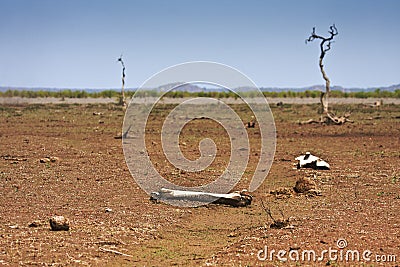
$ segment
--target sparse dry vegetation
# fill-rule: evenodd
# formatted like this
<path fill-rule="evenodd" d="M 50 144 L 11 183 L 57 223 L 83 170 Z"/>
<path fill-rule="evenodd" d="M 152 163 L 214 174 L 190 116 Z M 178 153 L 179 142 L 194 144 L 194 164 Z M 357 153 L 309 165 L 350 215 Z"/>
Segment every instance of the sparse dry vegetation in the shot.
<path fill-rule="evenodd" d="M 42 90 L 20 90 L 11 89 L 4 91 L 0 91 L 0 97 L 9 97 L 44 98 L 48 97 L 63 98 L 114 98 L 119 99 L 121 93 L 116 90 L 109 89 L 96 92 L 90 91 L 65 89 L 56 91 Z M 400 88 L 393 91 L 386 91 L 378 89 L 371 91 L 347 92 L 334 90 L 330 91 L 330 96 L 333 98 L 360 98 L 364 99 L 369 98 L 400 98 Z M 195 97 L 231 98 L 236 98 L 239 97 L 232 92 L 197 92 L 175 91 L 171 91 L 165 95 L 172 98 Z M 263 91 L 264 96 L 274 98 L 319 98 L 321 92 L 317 90 L 293 91 L 282 91 L 278 92 L 270 91 Z M 155 90 L 150 90 L 145 92 L 146 96 L 153 97 L 158 96 L 161 94 Z M 135 94 L 135 90 L 125 90 L 125 94 L 126 98 L 130 98 Z M 247 97 L 254 97 L 255 94 L 251 91 L 245 92 L 242 94 Z"/>

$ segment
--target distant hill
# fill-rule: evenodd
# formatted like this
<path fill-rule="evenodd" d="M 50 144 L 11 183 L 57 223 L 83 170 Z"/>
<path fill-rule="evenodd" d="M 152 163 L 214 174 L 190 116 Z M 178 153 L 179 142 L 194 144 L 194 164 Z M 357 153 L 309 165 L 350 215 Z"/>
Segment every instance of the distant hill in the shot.
<path fill-rule="evenodd" d="M 378 87 L 358 88 L 350 88 L 339 86 L 331 86 L 331 90 L 333 90 L 345 92 L 360 92 L 362 91 L 367 92 L 374 91 L 378 89 L 382 91 L 387 91 L 394 92 L 394 91 L 399 89 L 400 91 L 400 84 L 396 84 L 396 85 Z M 325 89 L 325 85 L 314 85 L 312 86 L 296 88 L 278 88 L 274 87 L 270 88 L 266 87 L 259 88 L 263 91 L 279 92 L 286 91 L 302 92 L 307 90 L 314 91 L 324 91 Z"/>

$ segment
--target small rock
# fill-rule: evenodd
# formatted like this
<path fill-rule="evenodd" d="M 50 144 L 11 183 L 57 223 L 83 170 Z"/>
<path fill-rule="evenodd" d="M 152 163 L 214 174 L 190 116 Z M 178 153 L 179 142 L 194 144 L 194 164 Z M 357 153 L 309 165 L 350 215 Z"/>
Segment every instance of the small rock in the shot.
<path fill-rule="evenodd" d="M 40 163 L 47 163 L 51 162 L 53 163 L 61 160 L 59 159 L 61 158 L 54 156 L 48 156 L 40 159 Z"/>
<path fill-rule="evenodd" d="M 287 219 L 282 219 L 274 220 L 274 221 L 271 225 L 270 223 L 270 228 L 275 229 L 281 229 L 285 228 L 290 229 L 294 227 L 290 224 L 290 218 Z"/>
<path fill-rule="evenodd" d="M 228 237 L 237 237 L 237 233 L 236 232 L 233 232 L 229 233 Z"/>
<path fill-rule="evenodd" d="M 14 224 L 16 225 L 10 225 L 9 228 L 14 229 L 18 229 L 19 228 L 18 224 Z"/>
<path fill-rule="evenodd" d="M 49 158 L 51 162 L 55 162 L 60 161 L 60 158 L 55 156 L 53 156 L 49 157 Z"/>
<path fill-rule="evenodd" d="M 41 225 L 40 221 L 36 221 L 38 220 L 34 221 L 27 226 L 29 227 L 33 227 L 31 228 L 35 227 L 39 227 Z"/>
<path fill-rule="evenodd" d="M 42 158 L 40 159 L 40 163 L 46 163 L 50 162 L 50 159 L 46 157 L 47 158 Z"/>
<path fill-rule="evenodd" d="M 322 194 L 321 190 L 315 189 L 310 189 L 312 190 L 307 191 L 307 196 L 313 197 L 314 196 L 321 196 Z"/>
<path fill-rule="evenodd" d="M 255 122 L 253 121 L 251 121 L 247 123 L 247 128 L 255 128 Z"/>
<path fill-rule="evenodd" d="M 113 211 L 111 208 L 107 208 L 106 207 L 105 212 L 109 213 Z"/>
<path fill-rule="evenodd" d="M 49 223 L 50 221 L 51 230 L 56 231 L 68 231 L 69 229 L 69 220 L 63 216 L 56 216 L 58 215 L 51 217 Z"/>
<path fill-rule="evenodd" d="M 280 187 L 278 188 L 270 191 L 270 194 L 274 195 L 276 198 L 281 199 L 290 198 L 293 194 L 293 189 L 291 188 L 284 187 Z"/>
<path fill-rule="evenodd" d="M 312 190 L 317 190 L 316 185 L 316 183 L 308 177 L 302 177 L 296 181 L 296 186 L 295 184 L 294 191 L 297 193 L 306 193 Z"/>

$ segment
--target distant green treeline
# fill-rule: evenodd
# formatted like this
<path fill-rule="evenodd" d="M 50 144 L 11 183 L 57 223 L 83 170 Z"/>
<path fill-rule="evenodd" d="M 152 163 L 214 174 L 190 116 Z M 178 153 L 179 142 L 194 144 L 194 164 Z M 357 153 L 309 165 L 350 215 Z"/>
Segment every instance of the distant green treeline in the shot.
<path fill-rule="evenodd" d="M 105 90 L 97 92 L 89 92 L 82 90 L 68 90 L 53 91 L 39 90 L 8 90 L 0 93 L 0 97 L 7 97 L 44 98 L 48 97 L 63 98 L 115 98 L 120 96 L 120 92 L 113 90 Z M 393 91 L 386 91 L 377 89 L 372 91 L 349 92 L 335 91 L 331 91 L 330 97 L 339 98 L 400 98 L 400 89 Z M 228 98 L 238 98 L 239 96 L 232 92 L 215 92 L 217 91 L 201 92 L 171 91 L 164 96 L 173 98 L 194 97 Z M 274 98 L 274 97 L 287 98 L 318 98 L 320 95 L 320 91 L 315 91 L 307 90 L 302 92 L 294 91 L 270 92 L 266 91 L 263 92 L 264 96 Z M 160 96 L 161 92 L 154 90 L 149 90 L 147 91 L 141 91 L 139 95 L 143 97 L 146 96 L 153 97 Z M 257 93 L 252 91 L 243 92 L 243 96 L 251 98 L 257 96 Z M 126 97 L 130 97 L 134 95 L 136 91 L 125 91 Z"/>

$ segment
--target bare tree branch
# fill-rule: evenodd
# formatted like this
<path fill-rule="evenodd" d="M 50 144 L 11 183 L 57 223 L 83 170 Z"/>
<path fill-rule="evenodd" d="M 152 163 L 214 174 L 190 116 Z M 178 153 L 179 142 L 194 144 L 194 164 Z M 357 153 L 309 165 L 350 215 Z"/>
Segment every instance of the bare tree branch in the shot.
<path fill-rule="evenodd" d="M 319 39 L 322 40 L 320 44 L 320 49 L 321 51 L 320 58 L 324 58 L 325 55 L 327 51 L 329 51 L 331 48 L 331 43 L 333 43 L 333 40 L 336 35 L 338 35 L 338 31 L 334 23 L 331 27 L 330 25 L 330 30 L 328 31 L 330 35 L 329 37 L 324 37 L 316 34 L 315 29 L 315 27 L 313 27 L 313 30 L 311 34 L 307 40 L 306 38 L 306 43 L 314 41 L 315 39 Z"/>
<path fill-rule="evenodd" d="M 336 35 L 338 35 L 338 31 L 334 23 L 330 28 L 329 32 L 330 36 L 328 37 L 324 37 L 316 34 L 315 27 L 313 27 L 313 30 L 310 36 L 306 40 L 306 44 L 313 41 L 317 39 L 321 40 L 320 45 L 320 51 L 319 64 L 320 70 L 325 81 L 326 82 L 325 87 L 325 92 L 322 92 L 321 95 L 320 99 L 323 110 L 325 114 L 328 114 L 328 99 L 330 91 L 330 81 L 324 69 L 323 60 L 327 52 L 331 49 L 331 45 L 334 41 L 333 40 Z"/>
<path fill-rule="evenodd" d="M 279 210 L 282 217 L 282 219 L 275 219 L 272 215 L 271 209 L 270 208 L 265 206 L 263 201 L 261 199 L 261 206 L 262 208 L 274 223 L 270 224 L 270 228 L 280 229 L 285 228 L 290 228 L 294 227 L 290 225 L 290 217 L 286 219 L 284 218 L 284 214 L 282 210 L 280 208 Z"/>

